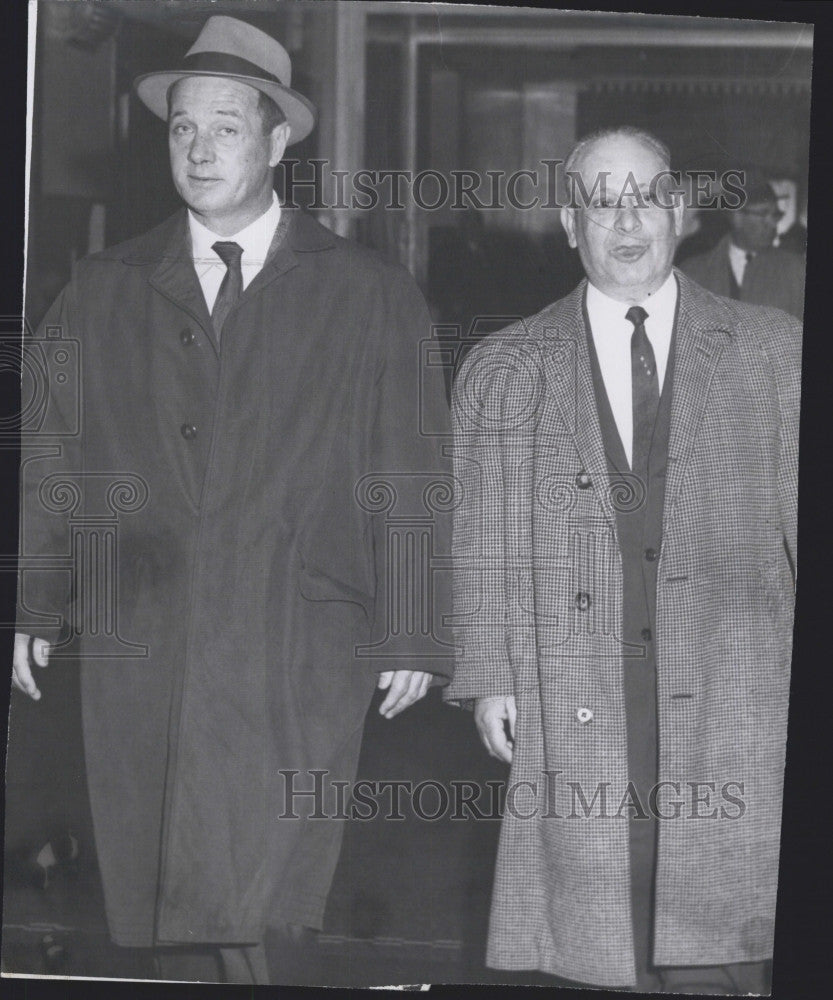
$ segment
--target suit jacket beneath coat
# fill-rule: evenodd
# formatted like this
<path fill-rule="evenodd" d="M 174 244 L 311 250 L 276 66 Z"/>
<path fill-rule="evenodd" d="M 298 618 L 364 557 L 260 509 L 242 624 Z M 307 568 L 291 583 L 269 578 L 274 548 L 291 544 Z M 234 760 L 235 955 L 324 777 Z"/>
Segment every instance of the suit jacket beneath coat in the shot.
<path fill-rule="evenodd" d="M 455 472 L 463 493 L 455 512 L 453 544 L 457 670 L 444 696 L 453 701 L 514 694 L 517 705 L 515 745 L 496 870 L 487 961 L 497 968 L 539 970 L 582 982 L 621 987 L 635 982 L 629 884 L 626 724 L 623 687 L 622 574 L 615 505 L 639 503 L 638 491 L 610 483 L 595 404 L 582 309 L 584 282 L 573 293 L 523 323 L 489 337 L 471 353 L 456 379 L 453 409 Z M 795 581 L 800 325 L 785 313 L 718 298 L 678 273 L 680 290 L 662 545 L 658 562 L 656 651 L 659 748 L 660 810 L 673 818 L 660 821 L 656 883 L 654 961 L 659 965 L 720 964 L 764 959 L 772 953 Z"/>
<path fill-rule="evenodd" d="M 805 264 L 802 256 L 786 249 L 772 248 L 756 254 L 747 264 L 740 292 L 740 301 L 780 309 L 803 320 Z M 731 297 L 732 289 L 730 275 L 729 248 L 731 237 L 727 235 L 711 250 L 683 261 L 680 267 L 689 277 L 716 295 Z"/>

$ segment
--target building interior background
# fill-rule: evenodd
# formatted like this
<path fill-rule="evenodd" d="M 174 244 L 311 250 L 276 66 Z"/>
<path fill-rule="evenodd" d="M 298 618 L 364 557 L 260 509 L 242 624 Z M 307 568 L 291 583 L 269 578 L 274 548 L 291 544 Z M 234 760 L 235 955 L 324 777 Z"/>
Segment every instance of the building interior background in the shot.
<path fill-rule="evenodd" d="M 180 205 L 169 172 L 164 126 L 131 94 L 131 80 L 140 73 L 176 64 L 210 14 L 230 12 L 271 33 L 290 51 L 294 87 L 316 102 L 319 126 L 290 152 L 296 177 L 313 177 L 317 168 L 324 196 L 305 184 L 294 189 L 302 205 L 325 201 L 332 170 L 542 171 L 543 160 L 564 159 L 576 138 L 601 126 L 629 123 L 655 132 L 671 147 L 676 168 L 720 171 L 740 165 L 759 166 L 777 184 L 784 216 L 779 228 L 806 225 L 812 29 L 786 23 L 431 4 L 260 1 L 249 10 L 234 2 L 39 3 L 31 144 L 26 317 L 32 327 L 38 322 L 69 277 L 73 261 L 165 220 Z M 348 822 L 323 933 L 287 959 L 286 982 L 356 985 L 373 982 L 525 981 L 486 970 L 482 963 L 499 822 L 454 820 Z M 12 694 L 6 787 L 3 970 L 68 975 L 130 975 L 129 962 L 108 945 L 86 797 L 77 664 L 44 671 L 40 705 Z M 421 208 L 409 197 L 402 208 L 310 208 L 337 233 L 360 240 L 411 269 L 453 349 L 513 318 L 532 314 L 571 290 L 583 274 L 553 210 Z M 437 690 L 391 723 L 370 709 L 358 778 L 501 782 L 508 770 L 485 754 L 469 713 L 444 705 Z M 719 212 L 688 215 L 686 235 L 715 243 L 722 232 Z"/>

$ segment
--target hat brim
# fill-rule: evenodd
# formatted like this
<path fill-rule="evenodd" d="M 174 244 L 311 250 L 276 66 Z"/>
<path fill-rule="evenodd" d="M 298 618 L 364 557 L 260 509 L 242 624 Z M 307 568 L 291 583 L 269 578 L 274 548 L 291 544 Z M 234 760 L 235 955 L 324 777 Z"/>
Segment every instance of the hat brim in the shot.
<path fill-rule="evenodd" d="M 316 124 L 316 111 L 314 105 L 302 95 L 278 83 L 238 74 L 213 71 L 192 71 L 151 72 L 139 77 L 134 82 L 135 92 L 142 102 L 156 115 L 167 122 L 168 115 L 167 95 L 171 86 L 179 80 L 190 76 L 223 77 L 240 81 L 264 93 L 276 103 L 285 116 L 290 127 L 290 134 L 287 145 L 295 144 L 308 136 Z"/>

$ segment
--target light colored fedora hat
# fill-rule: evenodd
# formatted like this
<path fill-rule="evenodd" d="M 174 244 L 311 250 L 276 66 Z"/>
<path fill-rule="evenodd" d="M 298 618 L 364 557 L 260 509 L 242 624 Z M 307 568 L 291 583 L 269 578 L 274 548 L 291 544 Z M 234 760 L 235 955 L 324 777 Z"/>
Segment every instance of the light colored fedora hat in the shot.
<path fill-rule="evenodd" d="M 216 15 L 208 18 L 197 39 L 183 59 L 179 69 L 149 73 L 140 76 L 133 82 L 137 95 L 152 112 L 164 120 L 168 117 L 167 97 L 170 86 L 186 76 L 229 77 L 249 85 L 266 94 L 279 106 L 291 128 L 288 144 L 297 143 L 308 135 L 316 124 L 315 106 L 305 97 L 291 89 L 291 62 L 288 54 L 281 44 L 262 31 L 235 18 Z"/>

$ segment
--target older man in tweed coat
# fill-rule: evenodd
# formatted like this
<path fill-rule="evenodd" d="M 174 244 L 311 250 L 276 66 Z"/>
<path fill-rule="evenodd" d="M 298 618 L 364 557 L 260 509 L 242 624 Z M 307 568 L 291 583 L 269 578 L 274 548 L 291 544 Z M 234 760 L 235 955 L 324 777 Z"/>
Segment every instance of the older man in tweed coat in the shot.
<path fill-rule="evenodd" d="M 462 494 L 455 516 L 455 617 L 459 647 L 457 673 L 445 696 L 459 703 L 474 701 L 475 720 L 486 748 L 511 765 L 496 871 L 487 962 L 498 969 L 534 969 L 572 981 L 657 992 L 732 994 L 767 992 L 775 907 L 795 581 L 800 325 L 784 313 L 713 296 L 671 267 L 683 209 L 656 180 L 668 167 L 668 151 L 656 138 L 632 128 L 599 132 L 578 145 L 568 163 L 589 198 L 563 210 L 562 221 L 589 277 L 574 292 L 525 322 L 488 338 L 466 359 L 455 384 L 455 463 Z"/>

